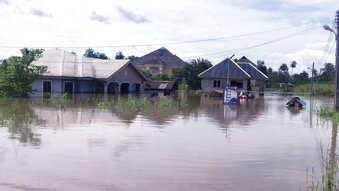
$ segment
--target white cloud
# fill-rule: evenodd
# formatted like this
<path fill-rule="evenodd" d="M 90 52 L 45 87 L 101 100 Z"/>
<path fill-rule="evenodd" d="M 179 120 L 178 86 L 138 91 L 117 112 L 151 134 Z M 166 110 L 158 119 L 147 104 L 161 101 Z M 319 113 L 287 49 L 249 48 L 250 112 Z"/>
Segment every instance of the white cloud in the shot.
<path fill-rule="evenodd" d="M 330 24 L 334 17 L 335 9 L 339 4 L 334 0 L 324 0 L 324 6 L 320 4 L 320 0 L 283 1 L 283 8 L 278 7 L 280 1 L 263 1 L 255 0 L 251 1 L 191 0 L 180 1 L 176 0 L 166 0 L 162 1 L 154 0 L 141 1 L 135 0 L 125 1 L 121 0 L 113 1 L 107 0 L 87 1 L 76 0 L 72 1 L 64 0 L 54 1 L 34 0 L 30 1 L 24 0 L 12 0 L 8 6 L 3 6 L 0 15 L 0 21 L 7 29 L 2 31 L 1 39 L 2 45 L 15 46 L 51 46 L 55 47 L 68 46 L 78 46 L 93 47 L 98 46 L 136 44 L 153 44 L 157 43 L 185 41 L 245 34 L 295 25 L 302 23 L 319 23 L 317 31 L 252 49 L 237 51 L 235 57 L 245 55 L 253 61 L 262 60 L 270 67 L 276 68 L 283 62 L 288 63 L 297 59 L 298 65 L 295 71 L 307 68 L 310 62 L 317 61 L 321 55 L 322 48 L 327 42 L 328 32 L 321 29 L 322 24 Z M 303 30 L 307 26 L 301 26 L 273 32 L 238 38 L 208 42 L 165 46 L 171 51 L 186 60 L 196 56 L 202 56 L 209 59 L 215 64 L 233 53 L 232 52 L 215 55 L 205 55 L 208 54 L 247 47 L 272 40 Z M 117 51 L 121 50 L 126 56 L 133 54 L 140 56 L 160 47 L 160 46 L 113 48 L 95 48 L 96 51 L 105 52 L 108 56 L 113 57 Z M 0 59 L 19 53 L 18 49 L 0 49 Z M 34 15 L 26 10 L 43 10 L 43 14 L 54 15 L 46 20 Z M 80 56 L 86 48 L 68 48 L 67 50 L 76 51 Z M 264 2 L 269 9 L 263 9 L 259 6 Z M 295 9 L 301 9 L 292 13 L 287 8 Z M 124 15 L 118 8 L 124 9 Z"/>

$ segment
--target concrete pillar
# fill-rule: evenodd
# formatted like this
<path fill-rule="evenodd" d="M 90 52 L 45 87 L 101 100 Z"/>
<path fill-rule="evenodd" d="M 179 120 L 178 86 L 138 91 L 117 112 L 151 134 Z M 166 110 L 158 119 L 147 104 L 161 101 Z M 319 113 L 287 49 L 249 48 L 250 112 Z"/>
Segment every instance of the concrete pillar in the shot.
<path fill-rule="evenodd" d="M 108 99 L 107 98 L 107 96 L 108 84 L 106 81 L 104 84 L 104 100 Z"/>
<path fill-rule="evenodd" d="M 264 96 L 265 82 L 266 81 L 259 81 L 259 96 Z"/>
<path fill-rule="evenodd" d="M 248 84 L 248 80 L 243 80 L 243 85 L 242 83 L 243 87 L 244 88 L 242 88 L 244 93 L 247 93 L 248 89 L 247 90 Z"/>

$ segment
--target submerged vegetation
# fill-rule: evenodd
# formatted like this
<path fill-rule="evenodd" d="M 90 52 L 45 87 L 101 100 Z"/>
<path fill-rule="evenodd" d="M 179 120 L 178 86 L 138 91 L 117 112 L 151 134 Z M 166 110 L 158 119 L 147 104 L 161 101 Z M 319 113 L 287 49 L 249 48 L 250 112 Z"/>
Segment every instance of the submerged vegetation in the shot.
<path fill-rule="evenodd" d="M 313 85 L 313 94 L 323 96 L 334 96 L 334 85 L 330 83 L 316 83 L 314 84 Z M 304 84 L 302 85 L 298 85 L 298 86 L 294 88 L 294 92 L 301 93 L 310 93 L 311 91 L 311 84 Z"/>
<path fill-rule="evenodd" d="M 321 108 L 318 112 L 318 114 L 321 118 L 329 120 L 333 120 L 335 122 L 339 122 L 339 112 L 335 112 L 333 109 L 325 108 Z"/>
<path fill-rule="evenodd" d="M 175 111 L 175 112 L 179 111 L 184 110 L 188 108 L 188 104 L 185 102 L 179 100 L 169 99 L 162 99 L 158 101 L 146 98 L 139 99 L 137 98 L 121 98 L 116 104 L 114 100 L 106 101 L 98 101 L 97 106 L 103 109 L 111 109 L 114 111 L 121 113 L 130 112 L 134 113 L 137 112 L 168 111 Z"/>

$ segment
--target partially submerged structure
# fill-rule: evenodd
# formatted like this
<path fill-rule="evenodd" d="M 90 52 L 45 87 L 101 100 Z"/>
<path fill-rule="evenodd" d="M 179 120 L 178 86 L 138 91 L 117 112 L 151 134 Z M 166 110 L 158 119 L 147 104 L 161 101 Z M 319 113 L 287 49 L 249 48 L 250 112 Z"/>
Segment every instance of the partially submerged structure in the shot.
<path fill-rule="evenodd" d="M 147 91 L 154 91 L 163 92 L 164 96 L 169 95 L 173 92 L 174 92 L 178 89 L 178 85 L 175 82 L 171 81 L 151 81 L 149 82 L 145 82 L 144 85 L 144 90 Z"/>
<path fill-rule="evenodd" d="M 258 69 L 256 65 L 245 57 L 243 57 L 236 61 L 228 58 L 210 68 L 198 75 L 198 77 L 202 79 L 201 85 L 202 91 L 207 92 L 213 90 L 223 90 L 227 86 L 237 86 L 241 90 L 246 92 L 251 90 L 253 85 L 255 85 L 258 80 L 260 84 L 260 91 L 264 91 L 264 84 L 268 79 L 268 77 Z"/>
<path fill-rule="evenodd" d="M 42 57 L 32 63 L 33 65 L 44 66 L 48 67 L 46 72 L 33 83 L 33 87 L 37 92 L 52 93 L 93 93 L 102 94 L 133 93 L 141 93 L 143 84 L 147 79 L 136 67 L 126 60 L 104 60 L 74 55 L 64 50 L 53 48 L 45 51 Z"/>
<path fill-rule="evenodd" d="M 177 56 L 173 54 L 165 48 L 163 47 L 161 48 L 134 60 L 132 63 L 134 65 L 141 69 L 149 71 L 152 75 L 165 74 L 172 76 L 176 69 L 181 68 L 183 68 L 186 64 L 184 61 Z"/>

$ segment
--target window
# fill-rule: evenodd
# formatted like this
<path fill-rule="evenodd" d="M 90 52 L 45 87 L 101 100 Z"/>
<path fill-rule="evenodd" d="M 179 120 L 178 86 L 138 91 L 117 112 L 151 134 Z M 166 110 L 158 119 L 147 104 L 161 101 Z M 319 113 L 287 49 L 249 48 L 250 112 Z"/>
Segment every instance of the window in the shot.
<path fill-rule="evenodd" d="M 213 83 L 213 87 L 216 88 L 220 88 L 221 86 L 221 81 L 219 80 L 214 80 Z"/>

